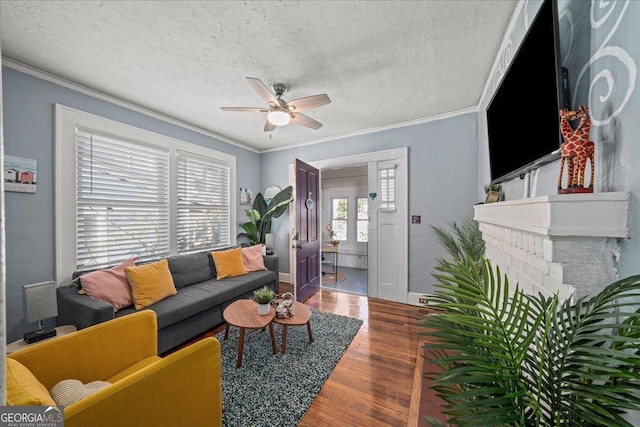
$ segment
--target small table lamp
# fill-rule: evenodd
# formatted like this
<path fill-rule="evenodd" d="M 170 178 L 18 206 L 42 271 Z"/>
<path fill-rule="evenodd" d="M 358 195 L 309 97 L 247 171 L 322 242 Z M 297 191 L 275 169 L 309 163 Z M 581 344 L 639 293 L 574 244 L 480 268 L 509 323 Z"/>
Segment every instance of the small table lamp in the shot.
<path fill-rule="evenodd" d="M 266 254 L 269 255 L 273 255 L 274 253 L 274 235 L 270 233 L 266 233 L 268 234 L 265 234 L 265 238 Z"/>
<path fill-rule="evenodd" d="M 39 321 L 39 326 L 38 330 L 24 333 L 23 338 L 26 343 L 31 343 L 55 336 L 56 332 L 55 328 L 44 328 L 42 320 L 58 316 L 56 290 L 56 281 L 49 281 L 30 284 L 22 286 L 23 290 L 24 311 L 27 322 L 32 322 Z"/>

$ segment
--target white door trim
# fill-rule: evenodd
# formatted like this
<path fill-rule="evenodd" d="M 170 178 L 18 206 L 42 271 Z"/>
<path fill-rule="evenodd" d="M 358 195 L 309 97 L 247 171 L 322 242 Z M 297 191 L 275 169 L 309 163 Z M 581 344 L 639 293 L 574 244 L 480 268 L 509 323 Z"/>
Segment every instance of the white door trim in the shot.
<path fill-rule="evenodd" d="M 408 303 L 409 296 L 408 287 L 408 147 L 399 148 L 329 159 L 306 162 L 319 170 L 335 167 L 350 166 L 350 165 L 394 160 L 398 162 L 397 191 L 397 208 L 400 219 L 398 242 L 398 283 L 397 302 Z M 369 297 L 377 297 L 377 268 L 379 267 L 377 262 L 368 262 L 369 288 Z M 369 246 L 369 260 L 377 260 L 377 239 L 373 239 Z M 370 184 L 376 182 L 377 176 L 369 176 L 370 190 L 376 192 L 375 187 Z"/>

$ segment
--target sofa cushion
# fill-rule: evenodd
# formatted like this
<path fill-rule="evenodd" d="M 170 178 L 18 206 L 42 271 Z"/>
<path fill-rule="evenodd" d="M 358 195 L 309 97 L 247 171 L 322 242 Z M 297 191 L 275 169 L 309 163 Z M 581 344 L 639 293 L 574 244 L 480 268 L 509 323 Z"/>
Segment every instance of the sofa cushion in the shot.
<path fill-rule="evenodd" d="M 268 269 L 265 267 L 264 260 L 262 254 L 262 245 L 253 245 L 255 246 L 246 247 L 242 248 L 242 258 L 245 269 L 248 272 L 266 270 Z"/>
<path fill-rule="evenodd" d="M 269 286 L 276 282 L 275 273 L 267 270 L 268 271 L 260 271 L 250 272 L 245 275 L 227 279 L 220 281 L 216 281 L 218 296 L 220 297 L 224 307 L 239 298 L 250 298 L 255 290 L 264 286 Z"/>
<path fill-rule="evenodd" d="M 80 283 L 86 294 L 94 298 L 108 303 L 114 306 L 114 312 L 133 304 L 132 294 L 131 289 L 124 271 L 125 267 L 133 267 L 139 258 L 135 257 L 124 261 L 118 265 L 109 269 L 92 271 L 79 277 Z"/>
<path fill-rule="evenodd" d="M 180 288 L 209 279 L 212 277 L 209 261 L 209 255 L 205 252 L 199 252 L 197 253 L 184 254 L 167 257 L 168 265 L 176 288 Z"/>
<path fill-rule="evenodd" d="M 177 294 L 147 307 L 157 313 L 158 330 L 160 330 L 218 305 L 225 305 L 244 295 L 249 295 L 255 289 L 274 282 L 275 278 L 275 273 L 268 271 L 251 272 L 235 278 L 229 278 L 222 280 L 212 279 L 179 289 Z M 131 309 L 123 309 L 123 314 Z"/>
<path fill-rule="evenodd" d="M 243 275 L 247 273 L 242 260 L 242 248 L 238 247 L 233 249 L 222 251 L 215 251 L 211 253 L 214 260 L 217 272 L 217 279 L 220 280 L 232 277 Z"/>
<path fill-rule="evenodd" d="M 39 382 L 29 369 L 16 360 L 8 357 L 6 359 L 6 384 L 7 388 L 6 399 L 7 405 L 12 406 L 56 406 L 56 402 L 52 398 L 45 386 Z"/>
<path fill-rule="evenodd" d="M 85 384 L 76 379 L 67 379 L 59 382 L 53 386 L 50 392 L 54 400 L 58 406 L 66 407 L 112 384 L 108 382 L 102 381 L 95 381 Z"/>
<path fill-rule="evenodd" d="M 171 295 L 175 295 L 177 291 L 173 282 L 173 279 L 168 267 L 168 262 L 166 258 L 159 261 L 139 266 L 125 268 L 125 273 L 131 286 L 134 305 L 136 310 L 145 308 Z"/>

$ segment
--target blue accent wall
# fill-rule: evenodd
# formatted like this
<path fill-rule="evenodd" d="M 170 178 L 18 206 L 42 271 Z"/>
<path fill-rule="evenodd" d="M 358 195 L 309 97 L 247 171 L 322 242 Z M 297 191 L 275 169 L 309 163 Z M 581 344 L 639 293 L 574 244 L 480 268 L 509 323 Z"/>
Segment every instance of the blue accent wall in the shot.
<path fill-rule="evenodd" d="M 289 166 L 293 164 L 295 158 L 308 162 L 338 158 L 408 146 L 409 215 L 422 215 L 422 224 L 409 224 L 409 269 L 408 276 L 410 292 L 426 293 L 434 290 L 431 285 L 434 281 L 431 275 L 437 258 L 445 255 L 440 244 L 434 240 L 430 225 L 445 226 L 450 222 L 460 222 L 464 217 L 473 215 L 473 205 L 479 201 L 476 194 L 478 175 L 477 113 L 469 113 L 445 119 L 419 124 L 266 153 L 261 154 L 261 180 L 263 187 L 271 185 L 286 186 L 289 182 Z M 280 272 L 290 272 L 288 251 L 290 235 L 288 217 L 284 215 L 273 222 L 272 229 L 276 237 L 276 249 L 280 257 Z"/>
<path fill-rule="evenodd" d="M 37 192 L 33 194 L 5 192 L 6 245 L 7 249 L 6 259 L 7 341 L 11 342 L 20 338 L 24 332 L 36 327 L 24 323 L 21 285 L 55 278 L 54 158 L 55 148 L 55 104 L 60 104 L 157 133 L 236 156 L 237 184 L 231 191 L 239 192 L 239 187 L 252 188 L 256 194 L 260 186 L 260 154 L 126 108 L 4 66 L 2 70 L 4 133 L 4 151 L 6 155 L 37 159 Z M 246 207 L 237 205 L 237 210 L 239 217 Z"/>

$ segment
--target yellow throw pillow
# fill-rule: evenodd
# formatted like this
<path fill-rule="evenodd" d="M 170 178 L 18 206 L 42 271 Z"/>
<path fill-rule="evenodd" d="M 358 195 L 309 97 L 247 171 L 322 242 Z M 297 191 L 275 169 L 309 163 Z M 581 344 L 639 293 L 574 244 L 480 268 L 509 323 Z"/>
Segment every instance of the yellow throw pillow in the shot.
<path fill-rule="evenodd" d="M 167 297 L 177 293 L 168 265 L 167 259 L 163 259 L 159 261 L 134 267 L 125 267 L 125 272 L 128 281 L 131 287 L 134 305 L 136 310 L 142 309 Z"/>
<path fill-rule="evenodd" d="M 6 359 L 6 379 L 7 393 L 6 400 L 8 406 L 56 406 L 55 402 L 44 385 L 39 382 L 29 369 L 16 360 L 8 357 Z"/>
<path fill-rule="evenodd" d="M 211 253 L 214 261 L 217 273 L 217 279 L 219 280 L 230 277 L 234 277 L 246 274 L 247 272 L 244 265 L 242 255 L 242 249 L 238 247 L 233 249 L 222 251 L 214 251 Z"/>

